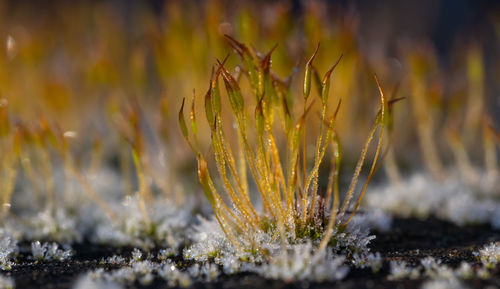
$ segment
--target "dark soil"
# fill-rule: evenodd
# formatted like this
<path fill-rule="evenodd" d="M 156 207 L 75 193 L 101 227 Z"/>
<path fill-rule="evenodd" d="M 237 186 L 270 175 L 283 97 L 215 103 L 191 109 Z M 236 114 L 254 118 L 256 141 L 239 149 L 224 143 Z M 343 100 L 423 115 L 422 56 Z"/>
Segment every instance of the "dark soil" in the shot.
<path fill-rule="evenodd" d="M 418 264 L 423 257 L 432 256 L 450 266 L 457 267 L 462 260 L 479 266 L 478 261 L 473 257 L 472 252 L 477 250 L 487 243 L 500 240 L 500 231 L 496 231 L 487 225 L 469 226 L 459 227 L 450 223 L 431 218 L 426 220 L 410 219 L 395 219 L 391 230 L 387 233 L 376 233 L 377 237 L 371 244 L 372 251 L 381 253 L 384 261 L 383 267 L 376 275 L 368 269 L 352 269 L 344 281 L 333 283 L 286 283 L 282 281 L 268 280 L 254 274 L 244 273 L 233 276 L 221 276 L 218 282 L 208 283 L 195 283 L 192 288 L 343 288 L 419 288 L 424 280 L 411 280 L 387 281 L 390 260 L 403 260 L 412 265 Z M 75 255 L 70 261 L 62 262 L 41 262 L 28 260 L 28 247 L 21 251 L 16 265 L 9 271 L 2 274 L 14 277 L 16 288 L 70 288 L 78 276 L 90 270 L 101 268 L 108 270 L 117 268 L 117 266 L 99 264 L 100 259 L 116 254 L 126 256 L 130 256 L 132 248 L 116 248 L 83 244 L 74 246 Z M 471 280 L 466 282 L 472 289 L 490 286 L 500 287 L 500 271 L 496 269 L 489 280 Z M 166 288 L 166 282 L 157 279 L 149 288 Z M 136 283 L 132 288 L 146 288 Z"/>

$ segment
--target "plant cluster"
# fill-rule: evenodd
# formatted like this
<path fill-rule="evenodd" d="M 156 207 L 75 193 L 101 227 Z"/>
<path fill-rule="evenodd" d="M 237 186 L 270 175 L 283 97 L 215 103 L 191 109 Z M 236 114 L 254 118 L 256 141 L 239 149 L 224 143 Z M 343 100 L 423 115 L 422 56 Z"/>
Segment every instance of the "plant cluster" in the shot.
<path fill-rule="evenodd" d="M 407 52 L 407 65 L 411 75 L 408 80 L 413 120 L 424 165 L 424 170 L 413 174 L 403 180 L 394 157 L 387 157 L 386 166 L 390 183 L 379 187 L 365 200 L 369 207 L 378 208 L 396 215 L 407 217 L 412 216 L 423 218 L 433 215 L 460 225 L 469 224 L 489 223 L 496 228 L 500 227 L 499 218 L 500 214 L 499 185 L 500 177 L 498 153 L 500 142 L 500 135 L 496 130 L 492 118 L 488 116 L 493 113 L 486 105 L 486 68 L 483 52 L 479 46 L 471 45 L 460 54 L 463 55 L 461 72 L 465 81 L 465 91 L 446 99 L 444 93 L 445 82 L 438 80 L 444 69 L 438 65 L 432 50 L 422 48 Z M 443 113 L 445 107 L 450 108 Z M 387 202 L 379 202 L 382 198 Z M 445 152 L 449 152 L 447 158 Z"/>
<path fill-rule="evenodd" d="M 86 239 L 97 243 L 112 242 L 116 245 L 132 245 L 151 249 L 156 243 L 177 248 L 182 242 L 182 229 L 189 224 L 192 206 L 183 204 L 186 198 L 178 188 L 170 186 L 171 180 L 164 164 L 159 168 L 157 164 L 165 161 L 157 158 L 153 162 L 151 152 L 146 149 L 148 139 L 143 134 L 144 126 L 148 125 L 146 118 L 140 117 L 137 104 L 115 111 L 111 109 L 110 116 L 114 121 L 120 142 L 120 149 L 126 150 L 124 154 L 120 154 L 121 175 L 103 163 L 103 138 L 95 134 L 88 151 L 83 152 L 90 158 L 82 160 L 75 151 L 83 148 L 75 148 L 74 141 L 85 138 L 74 131 L 63 131 L 58 122 L 50 121 L 40 112 L 35 119 L 21 119 L 11 114 L 6 99 L 2 98 L 0 102 L 0 145 L 2 149 L 0 179 L 0 199 L 2 206 L 0 217 L 4 228 L 21 240 L 45 240 L 68 244 Z M 138 181 L 136 194 L 133 182 L 135 177 Z M 136 171 L 133 175 L 131 164 Z M 165 159 L 169 155 L 161 154 Z M 163 142 L 167 137 L 165 132 Z"/>
<path fill-rule="evenodd" d="M 292 75 L 283 80 L 271 70 L 271 56 L 276 46 L 264 55 L 226 35 L 226 39 L 243 62 L 232 75 L 225 66 L 226 59 L 217 63 L 205 99 L 205 116 L 211 132 L 211 148 L 223 190 L 216 188 L 203 152 L 199 146 L 197 137 L 198 123 L 193 99 L 190 114 L 191 131 L 194 141 L 190 140 L 184 114 L 184 101 L 179 112 L 179 122 L 184 136 L 198 161 L 198 177 L 206 197 L 211 204 L 216 218 L 227 239 L 236 250 L 262 250 L 261 246 L 254 237 L 262 232 L 273 237 L 266 241 L 281 240 L 282 245 L 297 242 L 302 239 L 309 239 L 318 242 L 317 252 L 321 252 L 331 241 L 334 230 L 343 230 L 358 208 L 367 186 L 377 167 L 377 161 L 381 152 L 384 128 L 390 120 L 390 107 L 395 100 L 388 101 L 377 80 L 381 105 L 358 160 L 352 180 L 341 204 L 339 193 L 339 168 L 342 156 L 338 134 L 335 129 L 336 117 L 340 107 L 340 100 L 333 112 L 328 106 L 330 78 L 340 59 L 321 77 L 312 64 L 320 45 L 306 64 L 303 86 L 303 98 L 301 103 L 291 97 Z M 306 141 L 307 135 L 305 124 L 314 102 L 310 97 L 313 80 L 317 87 L 321 107 L 312 165 L 309 169 Z M 219 82 L 222 78 L 231 109 L 237 143 L 234 151 L 223 124 L 230 121 L 223 118 Z M 354 198 L 356 185 L 370 145 L 378 127 L 380 129 L 376 142 L 376 148 L 368 175 L 358 196 Z M 331 166 L 328 186 L 324 194 L 319 193 L 320 166 L 330 148 L 331 154 Z M 250 85 L 248 91 L 253 97 L 253 103 L 249 105 L 240 84 L 241 74 L 246 76 Z M 259 214 L 250 199 L 250 188 L 257 190 L 263 209 Z M 304 108 L 296 113 L 298 106 Z M 352 201 L 353 209 L 348 211 Z M 254 181 L 250 186 L 249 178 Z"/>
<path fill-rule="evenodd" d="M 221 0 L 204 3 L 168 1 L 160 16 L 141 5 L 131 23 L 114 22 L 114 6 L 106 4 L 61 5 L 53 8 L 62 16 L 72 12 L 74 19 L 48 20 L 39 27 L 29 13 L 10 13 L 8 5 L 0 5 L 0 22 L 6 33 L 6 53 L 0 53 L 0 220 L 2 225 L 0 266 L 4 271 L 12 267 L 18 251 L 17 240 L 31 242 L 34 260 L 65 260 L 72 254 L 58 247 L 83 242 L 137 247 L 146 250 L 162 247 L 157 262 L 135 250 L 131 261 L 118 255 L 101 262 L 126 266 L 118 271 L 90 273 L 78 286 L 82 288 L 97 286 L 121 287 L 136 281 L 148 285 L 157 274 L 173 286 L 185 286 L 196 280 L 213 281 L 220 273 L 254 272 L 270 278 L 290 280 L 338 280 L 346 275 L 349 267 L 381 269 L 381 256 L 370 252 L 367 245 L 373 238 L 365 227 L 389 228 L 388 217 L 375 213 L 357 214 L 362 198 L 372 206 L 400 215 L 425 217 L 432 214 L 459 224 L 488 222 L 500 228 L 498 149 L 499 135 L 487 117 L 488 89 L 487 68 L 481 46 L 468 45 L 455 48 L 461 58 L 446 79 L 431 48 L 403 46 L 397 53 L 405 76 L 391 76 L 387 56 L 371 57 L 373 50 L 358 43 L 357 14 L 331 18 L 320 1 L 305 1 L 299 14 L 303 21 L 290 21 L 291 2 L 283 1 L 262 6 L 269 17 L 255 17 L 262 13 L 260 4 L 247 3 L 225 7 Z M 418 269 L 395 263 L 392 278 L 439 275 L 456 277 L 471 271 L 465 264 L 459 273 L 427 259 Z M 372 116 L 374 83 L 365 72 L 375 66 L 388 87 L 402 85 L 387 98 L 376 78 L 380 99 L 374 122 L 366 129 L 367 118 Z M 413 170 L 420 162 L 408 154 L 416 138 L 427 174 L 415 174 L 404 180 L 399 169 L 405 160 Z M 365 198 L 364 194 L 383 159 L 391 184 Z M 292 64 L 319 41 L 331 51 L 320 54 L 318 46 L 305 64 L 302 81 L 295 81 L 299 69 Z M 173 120 L 178 116 L 183 134 L 197 159 L 197 172 L 184 163 L 190 150 L 179 142 Z M 193 96 L 188 122 L 183 118 L 189 104 L 179 98 L 192 88 L 208 84 L 204 98 Z M 345 190 L 341 190 L 340 165 L 355 158 L 354 175 Z M 483 249 L 478 256 L 485 266 L 495 267 L 498 261 L 496 244 Z M 193 191 L 191 173 L 197 176 L 216 220 L 205 220 L 211 212 Z M 225 40 L 240 59 L 219 59 L 208 74 L 214 55 L 225 54 Z M 391 109 L 399 94 L 411 99 L 396 117 Z M 271 41 L 285 44 L 263 54 L 243 42 L 267 47 Z M 191 260 L 195 265 L 184 271 L 171 260 L 175 256 Z M 0 287 L 13 287 L 12 279 L 0 277 Z M 197 108 L 202 101 L 206 120 L 200 121 Z M 331 55 L 344 54 L 329 68 Z M 362 142 L 360 158 L 356 146 L 350 144 Z M 452 161 L 441 154 L 450 149 Z M 193 5 L 204 6 L 193 15 Z M 180 105 L 180 115 L 169 112 Z M 483 158 L 481 169 L 475 160 Z M 303 36 L 310 40 L 300 45 Z"/>

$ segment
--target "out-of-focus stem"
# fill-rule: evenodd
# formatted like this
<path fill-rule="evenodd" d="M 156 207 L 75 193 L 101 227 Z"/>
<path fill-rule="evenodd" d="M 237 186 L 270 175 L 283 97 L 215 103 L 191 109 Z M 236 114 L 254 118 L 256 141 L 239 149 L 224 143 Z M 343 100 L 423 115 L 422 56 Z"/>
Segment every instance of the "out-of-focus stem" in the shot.
<path fill-rule="evenodd" d="M 425 164 L 432 174 L 432 175 L 438 179 L 442 179 L 445 175 L 442 164 L 439 157 L 435 141 L 433 120 L 426 100 L 427 96 L 426 89 L 422 79 L 415 75 L 411 80 L 411 87 L 412 93 L 411 98 L 413 110 L 416 122 L 417 131 L 420 148 L 422 152 Z"/>
<path fill-rule="evenodd" d="M 457 162 L 459 170 L 468 183 L 475 184 L 479 179 L 479 178 L 470 161 L 467 152 L 463 143 L 459 137 L 457 133 L 450 132 L 448 136 L 448 140 L 455 158 Z"/>
<path fill-rule="evenodd" d="M 116 215 L 108 204 L 93 190 L 91 186 L 88 182 L 86 178 L 80 173 L 74 165 L 70 159 L 67 163 L 68 164 L 67 168 L 69 171 L 75 178 L 85 191 L 90 198 L 106 213 L 110 220 L 114 222 L 117 218 Z"/>
<path fill-rule="evenodd" d="M 390 181 L 393 185 L 396 185 L 401 184 L 401 177 L 397 164 L 395 157 L 394 150 L 393 146 L 389 147 L 386 153 L 384 161 L 384 168 L 387 175 Z"/>
<path fill-rule="evenodd" d="M 499 175 L 497 154 L 494 137 L 495 139 L 494 133 L 490 127 L 486 124 L 483 124 L 483 135 L 484 157 L 484 161 L 486 169 L 488 181 L 489 180 L 491 184 Z"/>
<path fill-rule="evenodd" d="M 42 168 L 42 172 L 44 179 L 45 183 L 46 197 L 46 209 L 51 212 L 54 208 L 54 189 L 55 189 L 53 180 L 52 175 L 52 169 L 48 148 L 45 147 L 40 150 L 41 162 L 43 167 Z"/>
<path fill-rule="evenodd" d="M 477 132 L 480 128 L 480 124 L 483 113 L 484 93 L 484 71 L 481 50 L 477 47 L 469 49 L 467 56 L 468 91 L 465 120 L 464 123 L 463 137 L 466 144 L 473 142 L 478 135 Z"/>
<path fill-rule="evenodd" d="M 31 160 L 28 156 L 21 156 L 21 166 L 22 168 L 24 173 L 28 179 L 31 184 L 37 201 L 36 204 L 41 203 L 42 199 L 42 195 L 37 178 L 36 178 L 35 174 Z"/>

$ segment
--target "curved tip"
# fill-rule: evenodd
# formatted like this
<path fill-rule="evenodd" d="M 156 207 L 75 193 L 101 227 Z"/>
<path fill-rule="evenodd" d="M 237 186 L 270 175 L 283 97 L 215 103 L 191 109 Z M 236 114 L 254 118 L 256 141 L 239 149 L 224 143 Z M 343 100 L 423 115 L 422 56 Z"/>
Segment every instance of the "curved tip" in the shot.
<path fill-rule="evenodd" d="M 320 42 L 318 42 L 318 43 L 315 50 L 313 54 L 310 58 L 307 63 L 307 67 L 308 66 L 312 65 L 312 63 L 315 57 L 319 50 L 320 44 Z"/>

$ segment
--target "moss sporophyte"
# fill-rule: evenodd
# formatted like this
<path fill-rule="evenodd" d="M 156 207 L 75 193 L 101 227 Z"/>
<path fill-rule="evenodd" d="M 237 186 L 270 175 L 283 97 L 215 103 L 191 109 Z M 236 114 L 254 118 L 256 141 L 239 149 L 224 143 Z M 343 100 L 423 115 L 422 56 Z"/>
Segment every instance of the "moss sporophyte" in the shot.
<path fill-rule="evenodd" d="M 306 63 L 303 85 L 303 100 L 297 100 L 292 97 L 292 75 L 282 80 L 271 68 L 271 56 L 276 46 L 267 53 L 262 54 L 226 35 L 229 44 L 240 58 L 242 63 L 237 76 L 230 73 L 226 65 L 227 57 L 215 65 L 207 92 L 204 99 L 205 113 L 211 134 L 210 144 L 218 174 L 216 182 L 209 171 L 209 162 L 199 145 L 197 133 L 198 125 L 195 108 L 195 94 L 189 115 L 191 136 L 184 115 L 185 100 L 179 110 L 179 120 L 181 131 L 198 161 L 198 178 L 204 193 L 213 208 L 215 217 L 228 240 L 237 251 L 259 247 L 251 233 L 263 232 L 272 236 L 271 242 L 280 240 L 282 246 L 306 240 L 316 241 L 316 252 L 322 251 L 331 240 L 334 232 L 341 232 L 356 212 L 369 182 L 377 168 L 377 162 L 381 155 L 384 131 L 390 122 L 390 107 L 396 100 L 387 101 L 376 76 L 380 97 L 380 107 L 363 147 L 352 178 L 342 203 L 339 196 L 339 169 L 342 157 L 341 145 L 335 126 L 335 120 L 341 106 L 340 98 L 333 110 L 328 106 L 330 77 L 343 56 L 320 78 L 318 71 L 312 64 L 320 46 Z M 316 131 L 314 155 L 310 164 L 306 155 L 306 141 L 310 138 L 306 131 L 309 117 L 315 101 L 311 96 L 312 79 L 317 88 L 321 108 Z M 356 185 L 372 141 L 376 144 L 369 172 L 357 197 L 354 197 Z M 328 151 L 331 157 L 328 185 L 325 193 L 321 193 L 319 187 L 320 166 L 326 157 Z M 223 111 L 219 81 L 222 79 L 231 111 L 230 120 Z M 250 190 L 257 190 L 262 206 L 261 212 L 251 201 Z M 223 124 L 234 121 L 234 132 L 228 133 Z M 247 77 L 250 86 L 242 84 L 240 74 Z M 220 183 L 224 188 L 216 187 Z"/>

